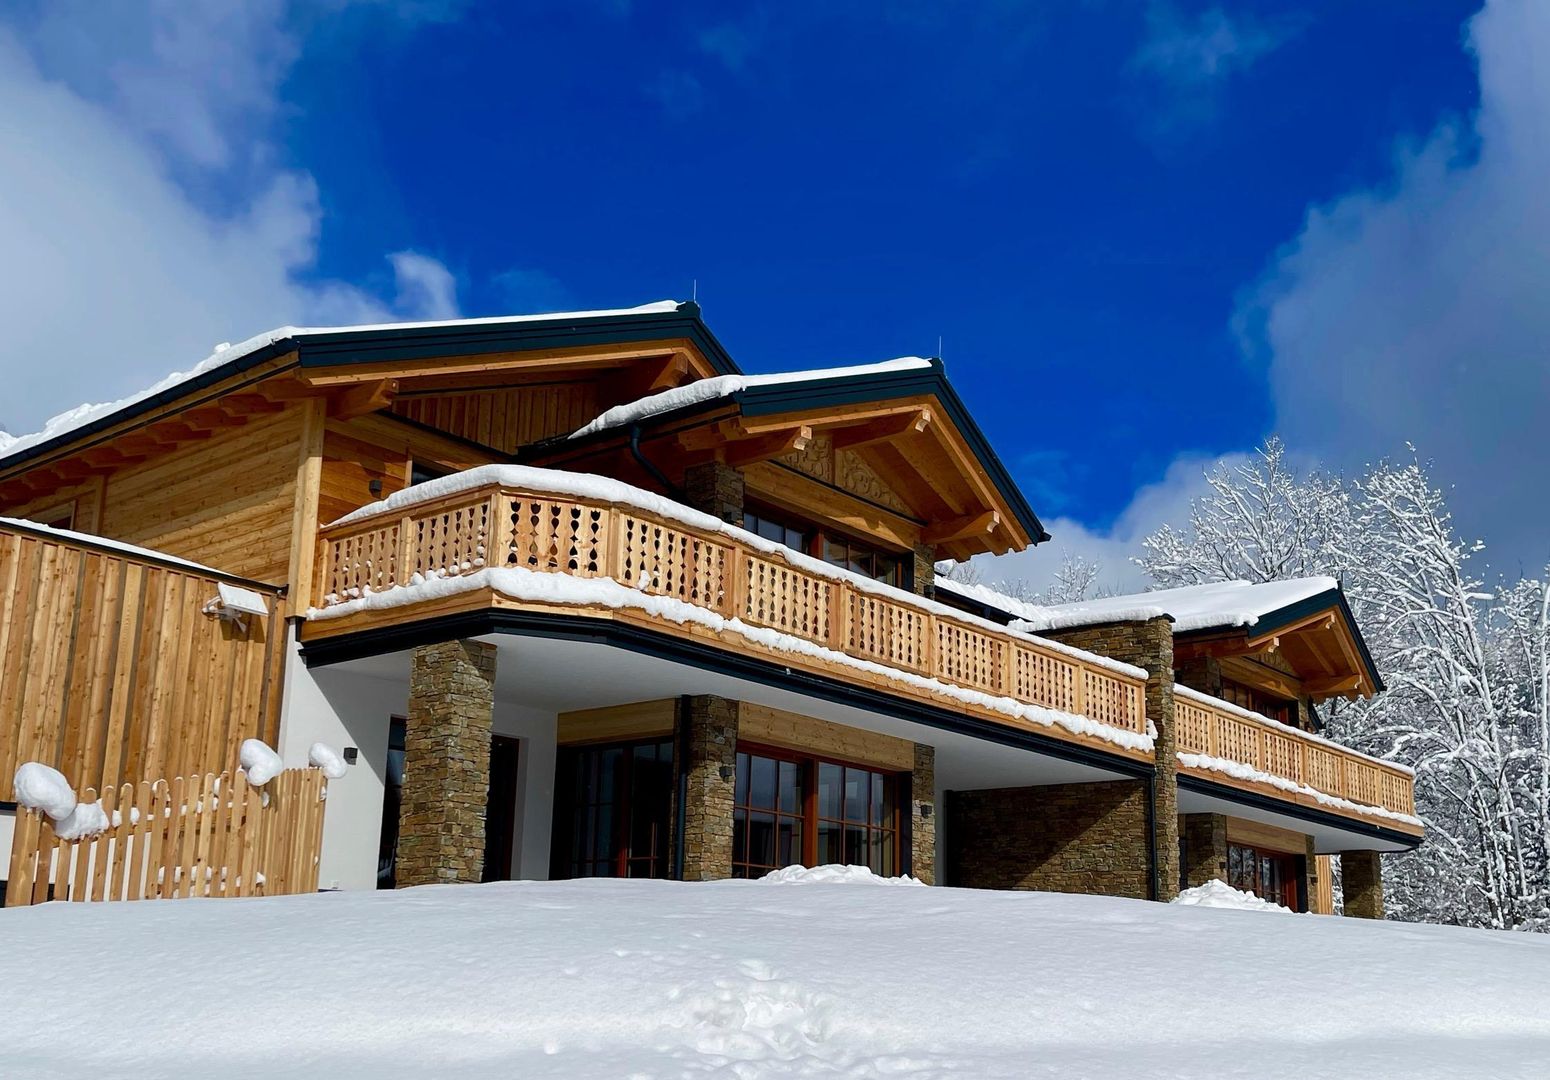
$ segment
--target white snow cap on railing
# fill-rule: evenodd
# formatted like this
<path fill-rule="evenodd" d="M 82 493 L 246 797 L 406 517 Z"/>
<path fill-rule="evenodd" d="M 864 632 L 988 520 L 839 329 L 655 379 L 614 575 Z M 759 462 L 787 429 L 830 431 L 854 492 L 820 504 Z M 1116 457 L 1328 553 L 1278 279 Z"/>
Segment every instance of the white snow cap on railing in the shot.
<path fill-rule="evenodd" d="M 278 753 L 261 740 L 250 738 L 242 743 L 239 754 L 240 762 L 247 774 L 248 781 L 252 786 L 262 787 L 275 777 L 283 768 L 282 759 Z"/>
<path fill-rule="evenodd" d="M 325 777 L 332 780 L 342 778 L 347 770 L 347 764 L 336 750 L 323 742 L 316 742 L 309 748 L 309 763 L 322 771 Z"/>
<path fill-rule="evenodd" d="M 57 770 L 40 762 L 29 761 L 19 767 L 12 782 L 18 806 L 40 811 L 52 819 L 55 835 L 61 839 L 71 840 L 99 834 L 108 828 L 109 822 L 100 800 L 92 803 L 80 803 L 74 790 L 64 776 Z"/>

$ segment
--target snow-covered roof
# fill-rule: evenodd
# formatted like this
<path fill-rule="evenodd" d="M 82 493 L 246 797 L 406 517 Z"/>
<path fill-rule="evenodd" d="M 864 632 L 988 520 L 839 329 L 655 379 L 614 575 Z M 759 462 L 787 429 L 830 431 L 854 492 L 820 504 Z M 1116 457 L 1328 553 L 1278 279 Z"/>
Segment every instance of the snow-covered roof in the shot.
<path fill-rule="evenodd" d="M 749 389 L 843 379 L 862 378 L 890 373 L 927 369 L 933 366 L 932 360 L 919 357 L 905 357 L 876 363 L 761 375 L 726 375 L 705 379 L 613 407 L 571 434 L 568 438 L 575 439 L 695 405 L 727 397 Z"/>
<path fill-rule="evenodd" d="M 1140 621 L 1170 615 L 1176 633 L 1219 627 L 1253 626 L 1265 616 L 1299 602 L 1339 589 L 1333 577 L 1318 576 L 1264 583 L 1236 580 L 1131 594 L 1056 605 L 1039 605 L 1018 600 L 987 587 L 939 579 L 936 587 L 1003 611 L 1031 632 L 1115 622 Z"/>
<path fill-rule="evenodd" d="M 132 408 L 139 403 L 224 366 L 235 363 L 281 341 L 302 341 L 310 337 L 337 334 L 489 327 L 539 322 L 588 321 L 607 318 L 670 313 L 681 310 L 679 301 L 660 301 L 636 307 L 569 312 L 557 312 L 452 320 L 366 324 L 351 326 L 317 327 L 284 326 L 261 333 L 237 344 L 221 343 L 206 358 L 186 371 L 173 372 L 144 390 L 117 401 L 81 405 L 53 417 L 36 433 L 16 436 L 0 431 L 0 463 L 30 448 Z"/>

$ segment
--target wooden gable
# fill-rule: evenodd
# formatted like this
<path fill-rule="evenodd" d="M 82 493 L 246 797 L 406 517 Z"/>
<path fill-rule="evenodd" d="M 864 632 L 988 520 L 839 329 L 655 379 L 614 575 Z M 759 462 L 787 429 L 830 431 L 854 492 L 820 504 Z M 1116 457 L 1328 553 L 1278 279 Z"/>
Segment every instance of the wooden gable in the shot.
<path fill-rule="evenodd" d="M 1295 689 L 1316 701 L 1334 697 L 1370 697 L 1380 688 L 1359 636 L 1342 603 L 1336 602 L 1268 629 L 1256 627 L 1196 632 L 1177 636 L 1174 647 L 1175 663 L 1183 664 L 1198 658 L 1212 657 L 1222 661 L 1224 675 L 1235 673 L 1239 681 L 1252 682 L 1292 697 L 1281 687 Z"/>

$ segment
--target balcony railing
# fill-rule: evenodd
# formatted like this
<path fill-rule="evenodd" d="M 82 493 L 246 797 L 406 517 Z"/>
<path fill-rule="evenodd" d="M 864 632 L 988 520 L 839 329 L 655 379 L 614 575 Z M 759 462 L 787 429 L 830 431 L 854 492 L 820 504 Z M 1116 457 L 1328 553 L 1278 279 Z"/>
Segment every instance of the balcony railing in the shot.
<path fill-rule="evenodd" d="M 1414 817 L 1413 775 L 1402 769 L 1181 687 L 1177 689 L 1175 700 L 1178 752 L 1238 763 L 1261 773 L 1364 807 L 1380 807 L 1392 813 Z M 1186 772 L 1201 772 L 1186 766 Z"/>
<path fill-rule="evenodd" d="M 679 520 L 668 503 L 664 512 L 599 497 L 575 497 L 497 482 L 434 499 L 347 520 L 321 529 L 316 607 L 325 608 L 397 587 L 502 568 L 614 581 L 645 595 L 681 601 L 753 627 L 766 628 L 845 655 L 987 695 L 1080 716 L 1144 738 L 1144 679 L 1072 650 L 977 621 L 902 590 L 867 581 L 765 541 L 687 510 Z"/>

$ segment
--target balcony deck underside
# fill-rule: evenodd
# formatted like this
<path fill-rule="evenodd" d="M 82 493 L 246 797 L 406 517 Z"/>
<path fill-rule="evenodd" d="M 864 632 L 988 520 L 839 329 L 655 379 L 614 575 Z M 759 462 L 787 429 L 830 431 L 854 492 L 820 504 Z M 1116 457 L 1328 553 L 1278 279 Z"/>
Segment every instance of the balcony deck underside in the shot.
<path fill-rule="evenodd" d="M 948 693 L 935 692 L 888 673 L 771 647 L 737 633 L 691 623 L 681 624 L 638 610 L 513 600 L 488 587 L 421 602 L 305 622 L 300 635 L 307 662 L 313 666 L 351 660 L 457 636 L 510 633 L 598 640 L 699 666 L 708 666 L 817 697 L 918 720 L 931 726 L 956 728 L 979 737 L 1044 750 L 1132 774 L 1149 772 L 1153 755 L 1055 725 L 1047 725 L 975 705 Z"/>

